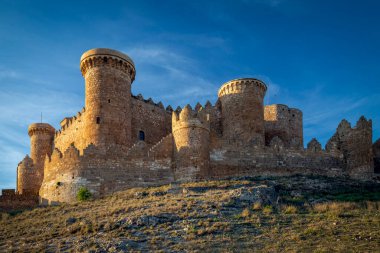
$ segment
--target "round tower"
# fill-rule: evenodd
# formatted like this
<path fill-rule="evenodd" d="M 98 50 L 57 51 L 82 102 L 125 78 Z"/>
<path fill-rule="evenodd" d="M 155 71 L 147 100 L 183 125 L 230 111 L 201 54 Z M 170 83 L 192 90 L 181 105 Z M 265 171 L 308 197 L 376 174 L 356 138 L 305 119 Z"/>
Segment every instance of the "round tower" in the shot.
<path fill-rule="evenodd" d="M 31 175 L 31 178 L 28 179 L 31 185 L 38 185 L 37 193 L 42 182 L 44 173 L 44 166 L 46 155 L 50 156 L 53 149 L 53 145 L 55 130 L 50 124 L 44 123 L 35 123 L 28 126 L 28 134 L 30 137 L 30 143 L 31 147 L 30 150 L 31 154 L 31 158 L 33 161 L 34 176 Z"/>
<path fill-rule="evenodd" d="M 232 80 L 222 85 L 218 92 L 218 96 L 221 103 L 223 134 L 223 138 L 228 142 L 238 146 L 263 145 L 264 141 L 264 114 L 263 101 L 267 88 L 265 84 L 261 81 L 253 78 L 243 78 Z"/>
<path fill-rule="evenodd" d="M 188 181 L 206 178 L 208 176 L 210 156 L 209 152 L 210 134 L 210 128 L 209 115 L 202 110 L 198 113 L 192 110 L 188 104 L 179 114 L 173 110 L 172 121 L 173 135 L 175 148 L 174 149 L 175 173 L 175 179 L 179 181 Z"/>
<path fill-rule="evenodd" d="M 290 120 L 289 115 L 289 110 L 288 106 L 281 104 L 274 104 L 272 105 L 266 105 L 264 108 L 265 132 L 265 142 L 268 147 L 273 138 L 277 136 L 287 147 L 290 140 L 289 136 L 290 128 L 289 124 Z"/>
<path fill-rule="evenodd" d="M 33 160 L 28 156 L 27 156 L 18 164 L 17 169 L 17 193 L 20 194 L 24 194 L 31 193 L 38 194 L 38 192 L 40 185 L 37 185 L 38 182 L 36 182 L 35 177 L 35 170 L 33 164 Z"/>
<path fill-rule="evenodd" d="M 104 147 L 114 144 L 131 147 L 131 85 L 135 78 L 135 67 L 133 61 L 126 55 L 120 52 L 109 49 L 99 48 L 87 51 L 82 55 L 80 63 L 80 68 L 85 81 L 85 125 L 84 138 L 88 144 L 92 143 L 97 146 Z"/>

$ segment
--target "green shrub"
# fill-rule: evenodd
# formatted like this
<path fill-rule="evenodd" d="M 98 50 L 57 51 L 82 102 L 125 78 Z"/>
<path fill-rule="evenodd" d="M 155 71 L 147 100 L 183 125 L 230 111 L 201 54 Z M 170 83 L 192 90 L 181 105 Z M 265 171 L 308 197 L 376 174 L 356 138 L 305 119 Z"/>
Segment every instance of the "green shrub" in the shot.
<path fill-rule="evenodd" d="M 81 187 L 78 192 L 77 195 L 77 200 L 80 201 L 85 201 L 90 199 L 92 195 L 90 191 L 85 187 Z"/>

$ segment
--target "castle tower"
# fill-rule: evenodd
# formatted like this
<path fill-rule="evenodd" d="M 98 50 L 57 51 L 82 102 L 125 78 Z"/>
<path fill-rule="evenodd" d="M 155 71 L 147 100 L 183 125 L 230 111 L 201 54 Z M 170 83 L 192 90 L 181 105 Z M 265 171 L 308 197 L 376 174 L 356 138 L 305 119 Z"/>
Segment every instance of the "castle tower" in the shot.
<path fill-rule="evenodd" d="M 80 63 L 80 68 L 85 81 L 85 123 L 84 138 L 88 144 L 92 143 L 97 146 L 104 147 L 114 144 L 126 146 L 131 146 L 131 114 L 131 85 L 135 77 L 135 67 L 133 61 L 126 55 L 120 52 L 109 49 L 98 48 L 87 51 L 82 55 Z"/>
<path fill-rule="evenodd" d="M 269 145 L 272 139 L 277 136 L 282 140 L 286 147 L 299 148 L 303 147 L 302 113 L 300 110 L 293 108 L 289 108 L 288 106 L 280 104 L 274 104 L 272 105 L 266 105 L 264 108 L 265 134 L 265 139 L 266 145 Z"/>
<path fill-rule="evenodd" d="M 223 133 L 223 138 L 226 140 L 231 142 L 235 145 L 241 146 L 260 145 L 264 145 L 264 116 L 263 101 L 267 88 L 265 84 L 261 81 L 253 78 L 243 78 L 232 80 L 222 85 L 218 92 L 218 96 L 221 102 Z"/>
<path fill-rule="evenodd" d="M 206 178 L 208 176 L 210 157 L 209 149 L 210 139 L 210 128 L 209 115 L 202 111 L 194 112 L 188 104 L 179 114 L 173 110 L 172 117 L 172 122 L 174 146 L 175 179 L 179 181 L 188 181 Z"/>
<path fill-rule="evenodd" d="M 30 147 L 31 158 L 26 157 L 20 165 L 18 169 L 18 179 L 19 183 L 23 185 L 18 188 L 27 190 L 33 192 L 38 192 L 40 187 L 43 180 L 44 172 L 44 166 L 46 155 L 50 156 L 52 152 L 55 129 L 50 125 L 46 123 L 35 123 L 28 126 L 28 134 L 30 137 L 30 141 L 31 149 Z M 33 166 L 31 166 L 30 158 L 32 159 L 33 163 Z"/>
<path fill-rule="evenodd" d="M 17 169 L 17 193 L 20 194 L 24 194 L 31 193 L 38 194 L 39 189 L 40 185 L 36 184 L 38 183 L 36 179 L 36 172 L 33 165 L 33 160 L 28 156 L 27 156 L 18 164 Z"/>
<path fill-rule="evenodd" d="M 336 149 L 342 152 L 343 156 L 343 161 L 347 170 L 347 171 L 352 178 L 369 180 L 373 176 L 374 170 L 374 165 L 372 141 L 372 121 L 362 116 L 357 122 L 356 126 L 352 128 L 350 123 L 346 120 L 342 120 L 337 128 L 336 132 L 326 145 L 328 149 Z"/>

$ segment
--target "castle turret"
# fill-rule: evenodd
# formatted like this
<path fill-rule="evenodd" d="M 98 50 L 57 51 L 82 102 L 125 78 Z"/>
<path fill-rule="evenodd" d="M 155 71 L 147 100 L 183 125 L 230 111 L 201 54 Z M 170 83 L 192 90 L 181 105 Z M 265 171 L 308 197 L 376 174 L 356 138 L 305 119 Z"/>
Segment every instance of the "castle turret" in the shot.
<path fill-rule="evenodd" d="M 43 180 L 44 172 L 44 166 L 46 155 L 50 156 L 52 152 L 55 129 L 50 125 L 46 123 L 33 123 L 28 128 L 28 134 L 30 137 L 30 149 L 31 157 L 29 158 L 28 156 L 19 164 L 18 169 L 18 192 L 22 193 L 26 191 L 36 193 L 38 193 L 40 187 Z"/>
<path fill-rule="evenodd" d="M 272 139 L 276 136 L 282 140 L 286 147 L 299 148 L 303 147 L 302 113 L 299 109 L 291 108 L 285 105 L 279 104 L 275 104 L 271 105 L 266 105 L 264 108 L 265 132 L 265 139 L 266 145 L 269 145 Z"/>
<path fill-rule="evenodd" d="M 88 145 L 92 143 L 97 146 L 104 147 L 113 144 L 123 145 L 128 147 L 132 145 L 131 134 L 131 120 L 132 116 L 131 109 L 131 85 L 135 77 L 135 67 L 133 61 L 126 55 L 115 50 L 98 48 L 90 50 L 84 53 L 81 58 L 80 67 L 82 74 L 85 79 L 85 125 L 84 138 Z"/>
<path fill-rule="evenodd" d="M 209 148 L 210 140 L 210 128 L 209 115 L 202 110 L 198 112 L 193 111 L 188 104 L 179 114 L 173 110 L 172 117 L 172 123 L 174 143 L 175 146 L 174 151 L 175 175 L 176 180 L 181 181 L 188 181 L 206 178 L 208 174 L 210 158 Z"/>
<path fill-rule="evenodd" d="M 267 89 L 266 85 L 262 81 L 252 78 L 242 78 L 233 80 L 226 83 L 219 89 L 218 96 L 221 102 L 223 133 L 224 140 L 228 140 L 234 144 L 239 146 L 262 145 L 264 142 L 264 118 L 263 99 Z"/>
<path fill-rule="evenodd" d="M 35 169 L 33 165 L 33 161 L 28 155 L 18 164 L 17 171 L 17 193 L 20 194 L 24 194 L 31 193 L 38 194 L 39 188 L 40 186 L 36 180 L 36 173 Z"/>
<path fill-rule="evenodd" d="M 354 178 L 361 179 L 371 179 L 374 173 L 374 165 L 372 141 L 372 121 L 367 119 L 362 116 L 358 121 L 355 127 L 352 128 L 350 124 L 347 120 L 342 120 L 332 138 L 328 141 L 327 146 L 329 150 L 336 149 L 342 152 L 344 164 L 349 175 Z"/>

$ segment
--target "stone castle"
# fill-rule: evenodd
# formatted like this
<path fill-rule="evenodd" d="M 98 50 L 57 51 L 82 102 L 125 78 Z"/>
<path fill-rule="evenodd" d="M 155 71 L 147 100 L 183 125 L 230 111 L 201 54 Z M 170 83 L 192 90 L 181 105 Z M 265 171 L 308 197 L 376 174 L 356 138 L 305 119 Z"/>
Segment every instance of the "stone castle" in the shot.
<path fill-rule="evenodd" d="M 198 103 L 194 108 L 188 105 L 174 110 L 169 106 L 165 108 L 162 103 L 154 103 L 152 99 L 145 100 L 141 95 L 131 95 L 131 86 L 136 74 L 134 63 L 126 54 L 110 49 L 92 49 L 83 54 L 80 61 L 80 69 L 85 80 L 85 106 L 76 116 L 64 118 L 61 122 L 61 128 L 57 131 L 48 123 L 34 123 L 29 126 L 28 131 L 31 142 L 30 157 L 26 156 L 17 166 L 17 188 L 16 195 L 39 195 L 41 204 L 48 204 L 74 201 L 80 187 L 85 187 L 96 197 L 132 187 L 150 186 L 205 179 L 219 179 L 234 176 L 261 176 L 301 174 L 310 174 L 346 177 L 363 180 L 371 180 L 379 168 L 380 160 L 380 142 L 372 143 L 372 121 L 361 117 L 354 128 L 346 120 L 342 121 L 324 149 L 316 139 L 312 139 L 305 150 L 303 143 L 303 118 L 301 110 L 278 104 L 264 106 L 263 101 L 267 87 L 262 81 L 252 78 L 235 79 L 223 84 L 218 92 L 218 99 L 213 106 L 209 101 L 203 106 Z"/>

